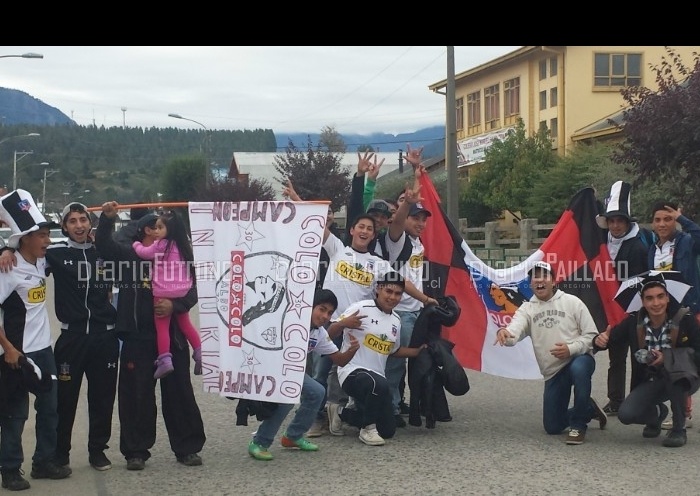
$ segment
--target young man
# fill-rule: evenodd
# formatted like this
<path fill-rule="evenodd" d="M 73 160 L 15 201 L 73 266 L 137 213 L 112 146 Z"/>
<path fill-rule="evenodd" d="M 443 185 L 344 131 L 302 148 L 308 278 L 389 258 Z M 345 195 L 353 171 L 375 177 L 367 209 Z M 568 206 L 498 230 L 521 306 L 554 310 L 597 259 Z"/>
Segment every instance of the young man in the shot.
<path fill-rule="evenodd" d="M 697 263 L 697 258 L 700 253 L 700 226 L 682 214 L 681 210 L 676 203 L 668 201 L 661 201 L 654 204 L 652 208 L 652 227 L 658 238 L 657 242 L 649 248 L 648 255 L 649 268 L 653 270 L 673 270 L 681 273 L 687 284 L 692 286 L 681 303 L 690 308 L 690 312 L 700 321 L 700 273 Z M 692 396 L 688 396 L 686 406 L 686 427 L 691 427 L 692 411 Z M 662 428 L 667 429 L 671 427 L 670 422 L 662 424 Z M 676 228 L 677 223 L 681 225 L 682 231 Z"/>
<path fill-rule="evenodd" d="M 102 207 L 102 213 L 96 233 L 96 247 L 110 264 L 120 288 L 116 327 L 117 335 L 122 341 L 118 385 L 118 403 L 121 428 L 120 437 L 120 450 L 126 459 L 128 470 L 143 470 L 156 438 L 157 411 L 155 390 L 156 382 L 153 378 L 154 362 L 158 354 L 154 321 L 154 314 L 166 316 L 175 312 L 186 312 L 197 303 L 197 290 L 194 285 L 185 297 L 172 299 L 162 298 L 155 304 L 150 284 L 151 262 L 139 260 L 132 247 L 115 241 L 113 235 L 118 206 L 117 202 L 106 202 Z M 161 391 L 161 410 L 172 449 L 178 462 L 187 466 L 202 466 L 200 452 L 206 440 L 201 413 L 197 404 L 191 381 L 189 347 L 174 320 L 171 324 L 171 349 L 174 372 L 159 380 Z M 149 214 L 140 219 L 138 226 L 141 230 L 155 215 Z"/>
<path fill-rule="evenodd" d="M 630 214 L 631 194 L 631 184 L 621 181 L 617 181 L 612 185 L 609 196 L 606 200 L 606 212 L 596 218 L 598 225 L 607 232 L 607 247 L 614 264 L 618 281 L 641 274 L 649 270 L 647 253 L 648 249 L 640 237 L 640 227 L 632 218 Z M 628 346 L 622 342 L 608 347 L 609 363 L 607 379 L 607 394 L 609 401 L 603 408 L 607 415 L 616 415 L 619 407 L 625 397 L 626 387 L 626 377 Z"/>
<path fill-rule="evenodd" d="M 360 348 L 346 365 L 338 368 L 338 376 L 342 389 L 357 402 L 358 409 L 348 409 L 336 404 L 329 404 L 329 414 L 331 426 L 340 424 L 344 421 L 361 429 L 359 439 L 364 443 L 371 446 L 385 445 L 385 439 L 393 437 L 396 427 L 393 411 L 392 396 L 388 381 L 385 376 L 386 361 L 389 356 L 408 358 L 417 356 L 426 345 L 416 348 L 401 346 L 401 320 L 394 310 L 400 301 L 404 291 L 405 283 L 403 277 L 395 272 L 389 272 L 376 281 L 376 297 L 372 300 L 363 300 L 350 305 L 341 315 L 340 320 L 353 315 L 359 314 L 364 316 L 359 328 L 344 328 L 341 351 L 351 348 L 353 338 L 360 342 Z"/>
<path fill-rule="evenodd" d="M 644 424 L 643 437 L 654 438 L 660 435 L 663 422 L 668 414 L 668 408 L 663 402 L 670 400 L 672 415 L 672 426 L 662 444 L 667 447 L 680 447 L 687 443 L 685 409 L 688 391 L 684 386 L 691 383 L 671 382 L 668 375 L 664 373 L 664 348 L 691 347 L 694 351 L 695 366 L 700 368 L 700 329 L 693 315 L 677 306 L 671 308 L 668 291 L 662 275 L 646 277 L 642 282 L 640 291 L 643 309 L 632 313 L 617 326 L 609 327 L 593 341 L 595 350 L 604 349 L 615 343 L 622 343 L 629 346 L 636 359 L 632 362 L 632 390 L 620 406 L 618 417 L 623 424 Z"/>
<path fill-rule="evenodd" d="M 11 226 L 12 234 L 8 241 L 8 247 L 16 250 L 17 267 L 8 273 L 0 275 L 0 306 L 4 314 L 4 327 L 7 339 L 4 359 L 12 368 L 18 365 L 14 358 L 23 355 L 31 359 L 45 372 L 54 377 L 50 391 L 35 394 L 34 408 L 36 412 L 36 445 L 32 461 L 31 477 L 35 479 L 63 479 L 71 475 L 71 469 L 57 464 L 55 460 L 57 436 L 56 432 L 57 422 L 56 364 L 51 346 L 51 333 L 48 313 L 45 306 L 46 290 L 46 250 L 50 243 L 49 233 L 54 224 L 45 220 L 28 191 L 16 190 L 0 198 L 0 219 Z M 31 485 L 22 476 L 21 468 L 24 458 L 22 447 L 22 433 L 29 414 L 29 393 L 25 390 L 12 396 L 0 417 L 0 471 L 2 475 L 2 487 L 14 491 L 28 489 Z"/>
<path fill-rule="evenodd" d="M 601 430 L 606 426 L 607 419 L 605 414 L 591 397 L 591 379 L 595 369 L 595 362 L 592 352 L 592 340 L 598 334 L 593 318 L 583 302 L 579 298 L 554 288 L 554 282 L 551 264 L 537 261 L 529 273 L 533 297 L 519 307 L 508 326 L 497 331 L 495 344 L 513 346 L 519 341 L 530 335 L 538 364 L 545 381 L 543 401 L 543 425 L 547 434 L 559 434 L 570 427 L 565 443 L 578 446 L 584 442 L 588 423 L 594 418 L 598 420 Z M 573 408 L 568 408 L 573 387 L 574 393 Z"/>
<path fill-rule="evenodd" d="M 337 299 L 331 290 L 319 289 L 315 293 L 311 318 L 311 329 L 309 334 L 308 353 L 315 353 L 328 356 L 337 365 L 345 365 L 352 357 L 359 347 L 357 340 L 353 340 L 348 348 L 341 353 L 330 338 L 328 333 L 324 327 L 330 320 L 337 307 Z M 321 405 L 325 394 L 325 388 L 307 373 L 304 377 L 299 406 L 280 441 L 282 446 L 288 448 L 297 448 L 303 451 L 318 451 L 318 446 L 303 437 L 314 421 Z M 268 449 L 286 416 L 293 408 L 293 404 L 286 403 L 278 405 L 270 417 L 263 420 L 248 447 L 248 454 L 258 460 L 272 460 L 273 456 Z"/>

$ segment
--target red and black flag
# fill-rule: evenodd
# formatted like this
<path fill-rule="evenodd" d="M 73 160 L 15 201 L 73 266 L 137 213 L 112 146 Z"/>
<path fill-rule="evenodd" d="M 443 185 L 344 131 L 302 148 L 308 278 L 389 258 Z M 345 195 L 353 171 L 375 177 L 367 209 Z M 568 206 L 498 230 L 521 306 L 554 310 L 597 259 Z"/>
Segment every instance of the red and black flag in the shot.
<path fill-rule="evenodd" d="M 496 331 L 509 323 L 517 307 L 532 296 L 527 273 L 536 261 L 546 261 L 552 265 L 558 287 L 581 298 L 590 310 L 599 329 L 604 329 L 608 322 L 617 323 L 625 314 L 613 298 L 619 286 L 607 249 L 603 231 L 596 225 L 597 205 L 592 188 L 580 190 L 572 200 L 544 244 L 524 261 L 512 267 L 492 268 L 477 258 L 444 212 L 440 199 L 428 175 L 424 173 L 420 179 L 424 207 L 433 212 L 421 237 L 424 245 L 428 271 L 424 288 L 434 296 L 454 295 L 463 310 L 455 326 L 443 328 L 443 337 L 455 343 L 454 354 L 463 366 L 470 369 L 512 378 L 531 379 L 541 378 L 529 337 L 509 349 L 494 345 Z"/>

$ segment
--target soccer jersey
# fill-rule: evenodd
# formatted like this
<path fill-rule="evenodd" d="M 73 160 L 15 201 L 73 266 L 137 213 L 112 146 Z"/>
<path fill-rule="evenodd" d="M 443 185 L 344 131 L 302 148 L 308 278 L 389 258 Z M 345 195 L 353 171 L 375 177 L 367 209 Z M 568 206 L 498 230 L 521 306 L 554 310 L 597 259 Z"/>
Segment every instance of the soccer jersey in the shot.
<path fill-rule="evenodd" d="M 406 237 L 410 240 L 412 248 L 410 257 L 398 270 L 405 280 L 410 281 L 419 291 L 423 291 L 424 250 L 424 246 L 419 238 L 415 238 L 404 232 L 396 242 L 392 241 L 389 236 L 386 236 L 386 244 L 390 262 L 397 260 L 399 255 L 403 249 Z M 404 291 L 401 300 L 394 310 L 401 311 L 420 311 L 423 307 L 423 303 L 414 298 Z"/>
<path fill-rule="evenodd" d="M 338 351 L 337 347 L 330 338 L 325 328 L 321 327 L 311 329 L 309 336 L 308 349 L 308 353 L 315 352 L 320 355 L 327 355 L 332 354 Z"/>
<path fill-rule="evenodd" d="M 27 262 L 18 250 L 15 254 L 17 261 L 17 266 L 7 273 L 0 275 L 0 306 L 3 310 L 4 328 L 8 339 L 16 348 L 24 353 L 34 352 L 51 346 L 51 331 L 48 313 L 45 305 L 46 297 L 46 262 L 45 258 L 38 259 L 36 265 Z"/>
<path fill-rule="evenodd" d="M 343 244 L 339 238 L 331 234 L 323 245 L 329 256 L 330 260 L 328 270 L 325 277 L 323 288 L 333 291 L 338 300 L 338 306 L 333 315 L 334 320 L 343 309 L 356 302 L 374 297 L 376 279 L 393 270 L 388 262 L 373 254 L 359 252 Z"/>
<path fill-rule="evenodd" d="M 358 311 L 360 315 L 364 315 L 360 329 L 344 329 L 341 351 L 347 350 L 350 346 L 349 334 L 351 333 L 359 342 L 359 348 L 351 360 L 344 366 L 338 368 L 338 378 L 341 385 L 351 372 L 357 369 L 365 369 L 373 371 L 385 377 L 385 368 L 388 356 L 400 348 L 400 318 L 394 311 L 387 313 L 378 308 L 374 300 L 365 300 L 353 304 L 346 309 L 338 319 L 344 318 Z"/>

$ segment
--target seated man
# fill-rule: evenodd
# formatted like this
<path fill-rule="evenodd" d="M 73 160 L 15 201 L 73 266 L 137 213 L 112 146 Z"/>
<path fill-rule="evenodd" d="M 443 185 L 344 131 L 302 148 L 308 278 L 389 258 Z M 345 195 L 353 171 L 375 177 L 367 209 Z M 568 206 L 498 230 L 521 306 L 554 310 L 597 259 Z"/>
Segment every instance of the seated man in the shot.
<path fill-rule="evenodd" d="M 527 336 L 531 337 L 534 353 L 545 382 L 543 401 L 543 422 L 545 431 L 549 434 L 560 434 L 567 426 L 571 427 L 565 443 L 578 446 L 584 442 L 587 425 L 593 418 L 598 418 L 601 430 L 606 426 L 607 418 L 603 411 L 591 397 L 591 379 L 595 369 L 595 361 L 592 354 L 592 341 L 597 332 L 593 318 L 584 303 L 577 297 L 554 288 L 554 281 L 551 264 L 537 261 L 529 273 L 533 297 L 519 307 L 508 326 L 497 331 L 495 344 L 513 346 Z M 569 408 L 572 386 L 574 391 L 573 407 Z"/>
<path fill-rule="evenodd" d="M 663 421 L 668 414 L 668 408 L 663 402 L 670 400 L 672 412 L 672 426 L 662 444 L 667 447 L 680 447 L 686 444 L 686 421 L 685 412 L 686 398 L 698 388 L 697 380 L 694 385 L 687 381 L 671 382 L 664 370 L 664 349 L 678 347 L 693 347 L 696 367 L 700 368 L 700 329 L 692 313 L 676 304 L 671 307 L 668 291 L 662 275 L 646 277 L 642 282 L 640 291 L 643 308 L 631 314 L 619 324 L 598 335 L 593 341 L 594 349 L 605 349 L 616 344 L 629 345 L 635 357 L 632 366 L 632 378 L 631 391 L 618 409 L 618 419 L 624 424 L 644 424 L 643 437 L 654 438 L 660 435 Z"/>
<path fill-rule="evenodd" d="M 404 291 L 405 282 L 402 276 L 395 272 L 388 272 L 379 277 L 376 283 L 376 296 L 374 300 L 363 300 L 350 305 L 338 319 L 341 320 L 354 314 L 362 317 L 361 324 L 356 328 L 345 328 L 343 332 L 343 340 L 341 351 L 349 349 L 355 337 L 360 344 L 359 349 L 347 364 L 338 368 L 338 378 L 344 392 L 355 399 L 361 408 L 352 410 L 333 403 L 328 404 L 331 431 L 340 429 L 343 421 L 360 428 L 359 438 L 364 443 L 372 446 L 385 445 L 385 438 L 391 438 L 395 434 L 396 426 L 393 413 L 392 396 L 385 374 L 385 369 L 388 356 L 405 357 L 416 357 L 426 345 L 416 348 L 400 346 L 400 318 L 393 310 L 400 301 Z"/>

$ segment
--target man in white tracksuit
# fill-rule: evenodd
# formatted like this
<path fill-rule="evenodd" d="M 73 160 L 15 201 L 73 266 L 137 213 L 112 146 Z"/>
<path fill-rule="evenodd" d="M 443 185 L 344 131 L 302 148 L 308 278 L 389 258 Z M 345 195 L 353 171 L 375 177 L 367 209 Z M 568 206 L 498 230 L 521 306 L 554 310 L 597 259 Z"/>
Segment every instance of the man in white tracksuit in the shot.
<path fill-rule="evenodd" d="M 554 288 L 554 278 L 550 264 L 537 261 L 529 272 L 530 282 L 534 296 L 519 307 L 508 326 L 498 330 L 495 344 L 513 346 L 527 336 L 531 337 L 536 359 L 545 381 L 543 401 L 543 422 L 545 431 L 549 434 L 558 434 L 570 427 L 565 443 L 575 445 L 584 443 L 587 424 L 594 418 L 599 420 L 601 430 L 605 427 L 608 417 L 591 397 L 591 379 L 595 369 L 595 361 L 592 354 L 592 341 L 598 334 L 593 318 L 584 303 L 577 297 Z M 572 385 L 574 389 L 574 407 L 569 408 Z"/>

